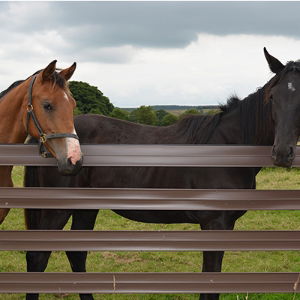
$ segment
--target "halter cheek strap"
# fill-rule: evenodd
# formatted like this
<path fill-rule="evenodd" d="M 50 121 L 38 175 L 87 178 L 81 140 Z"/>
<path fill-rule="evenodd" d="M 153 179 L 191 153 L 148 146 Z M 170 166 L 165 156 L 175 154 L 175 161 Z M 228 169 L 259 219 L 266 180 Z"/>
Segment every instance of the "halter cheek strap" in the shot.
<path fill-rule="evenodd" d="M 26 131 L 28 134 L 29 122 L 32 117 L 35 126 L 38 131 L 39 135 L 39 150 L 40 154 L 44 157 L 52 157 L 52 154 L 48 151 L 47 150 L 45 144 L 49 139 L 64 138 L 68 137 L 73 138 L 79 140 L 78 136 L 76 134 L 70 133 L 56 133 L 48 134 L 44 133 L 36 116 L 34 112 L 34 109 L 32 103 L 32 94 L 33 86 L 37 76 L 37 74 L 32 77 L 29 87 L 28 94 L 27 112 Z"/>

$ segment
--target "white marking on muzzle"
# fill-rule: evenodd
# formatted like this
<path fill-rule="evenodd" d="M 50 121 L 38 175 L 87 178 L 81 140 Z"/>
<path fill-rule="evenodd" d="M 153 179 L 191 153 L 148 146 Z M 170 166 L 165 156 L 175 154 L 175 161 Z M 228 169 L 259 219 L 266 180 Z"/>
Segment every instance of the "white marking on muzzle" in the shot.
<path fill-rule="evenodd" d="M 67 158 L 71 160 L 72 164 L 74 165 L 82 158 L 82 154 L 79 142 L 80 141 L 74 138 L 68 137 L 66 138 L 67 154 Z M 76 134 L 76 133 L 75 129 L 73 133 Z"/>

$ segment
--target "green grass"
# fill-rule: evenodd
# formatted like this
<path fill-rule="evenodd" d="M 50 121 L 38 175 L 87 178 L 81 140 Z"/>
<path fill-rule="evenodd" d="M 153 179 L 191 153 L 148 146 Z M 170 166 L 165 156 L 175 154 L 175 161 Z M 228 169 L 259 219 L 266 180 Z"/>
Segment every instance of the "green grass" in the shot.
<path fill-rule="evenodd" d="M 12 176 L 15 188 L 16 187 L 23 187 L 23 179 L 24 167 L 20 166 L 16 166 L 18 167 L 14 167 L 12 172 Z"/>
<path fill-rule="evenodd" d="M 91 252 L 88 257 L 87 268 L 89 272 L 199 272 L 201 264 L 201 255 L 196 252 Z M 300 256 L 298 251 L 255 251 L 231 252 L 227 251 L 225 255 L 223 265 L 223 272 L 300 272 Z M 236 230 L 299 230 L 300 216 L 300 211 L 250 211 L 236 222 Z M 175 224 L 170 225 L 138 223 L 121 217 L 108 210 L 101 210 L 98 216 L 95 230 L 198 230 L 199 226 L 191 224 Z M 265 168 L 257 175 L 258 189 L 299 189 L 300 175 L 300 169 L 287 170 L 275 168 Z M 26 270 L 25 257 L 25 252 L 16 251 L 12 252 L 2 251 L 0 255 L 0 272 L 22 272 Z M 191 294 L 184 295 L 95 295 L 95 299 L 117 300 L 196 300 L 199 296 Z M 251 294 L 247 295 L 225 294 L 219 298 L 226 300 L 300 300 L 299 294 Z M 4 230 L 24 230 L 23 210 L 13 209 L 0 228 Z M 47 270 L 49 272 L 70 272 L 70 267 L 63 252 L 55 252 L 51 256 Z M 14 180 L 16 186 L 22 186 L 23 168 L 14 168 Z M 24 295 L 1 295 L 0 300 L 15 300 L 24 299 Z M 40 300 L 58 299 L 52 295 L 41 295 Z M 69 300 L 79 299 L 77 295 L 69 295 L 63 298 Z"/>

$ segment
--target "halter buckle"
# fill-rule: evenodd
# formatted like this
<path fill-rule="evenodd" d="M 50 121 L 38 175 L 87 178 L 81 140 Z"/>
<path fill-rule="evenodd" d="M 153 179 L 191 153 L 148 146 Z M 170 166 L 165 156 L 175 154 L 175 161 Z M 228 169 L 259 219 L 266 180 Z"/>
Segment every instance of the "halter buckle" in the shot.
<path fill-rule="evenodd" d="M 28 104 L 27 107 L 27 112 L 32 112 L 33 110 L 33 105 L 32 104 Z"/>
<path fill-rule="evenodd" d="M 46 144 L 47 138 L 45 134 L 41 134 L 40 138 L 40 142 L 44 144 L 45 142 Z"/>
<path fill-rule="evenodd" d="M 46 152 L 41 152 L 41 156 L 44 158 L 47 158 L 48 156 Z"/>

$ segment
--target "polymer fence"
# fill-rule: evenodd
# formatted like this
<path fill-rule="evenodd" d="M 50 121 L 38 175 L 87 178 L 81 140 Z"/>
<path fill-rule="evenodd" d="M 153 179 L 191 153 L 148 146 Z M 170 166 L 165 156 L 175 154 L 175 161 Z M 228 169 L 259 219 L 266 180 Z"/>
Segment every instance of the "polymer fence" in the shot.
<path fill-rule="evenodd" d="M 0 188 L 0 208 L 116 209 L 175 210 L 300 210 L 300 190 L 276 191 L 248 190 L 238 190 L 128 189 L 36 188 Z M 0 293 L 185 293 L 300 293 L 300 273 L 141 273 L 2 273 L 0 275 Z M 78 251 L 84 250 L 95 251 L 205 251 L 228 250 L 232 251 L 255 250 L 300 250 L 300 231 L 115 231 L 4 231 L 0 232 L 0 250 L 49 251 L 59 250 Z M 210 167 L 249 167 L 272 166 L 270 147 L 246 146 L 140 145 L 82 145 L 84 156 L 84 166 L 127 166 Z M 36 145 L 0 145 L 0 165 L 56 166 L 55 160 L 41 158 L 38 154 Z M 298 148 L 294 166 L 300 166 L 300 149 Z"/>

